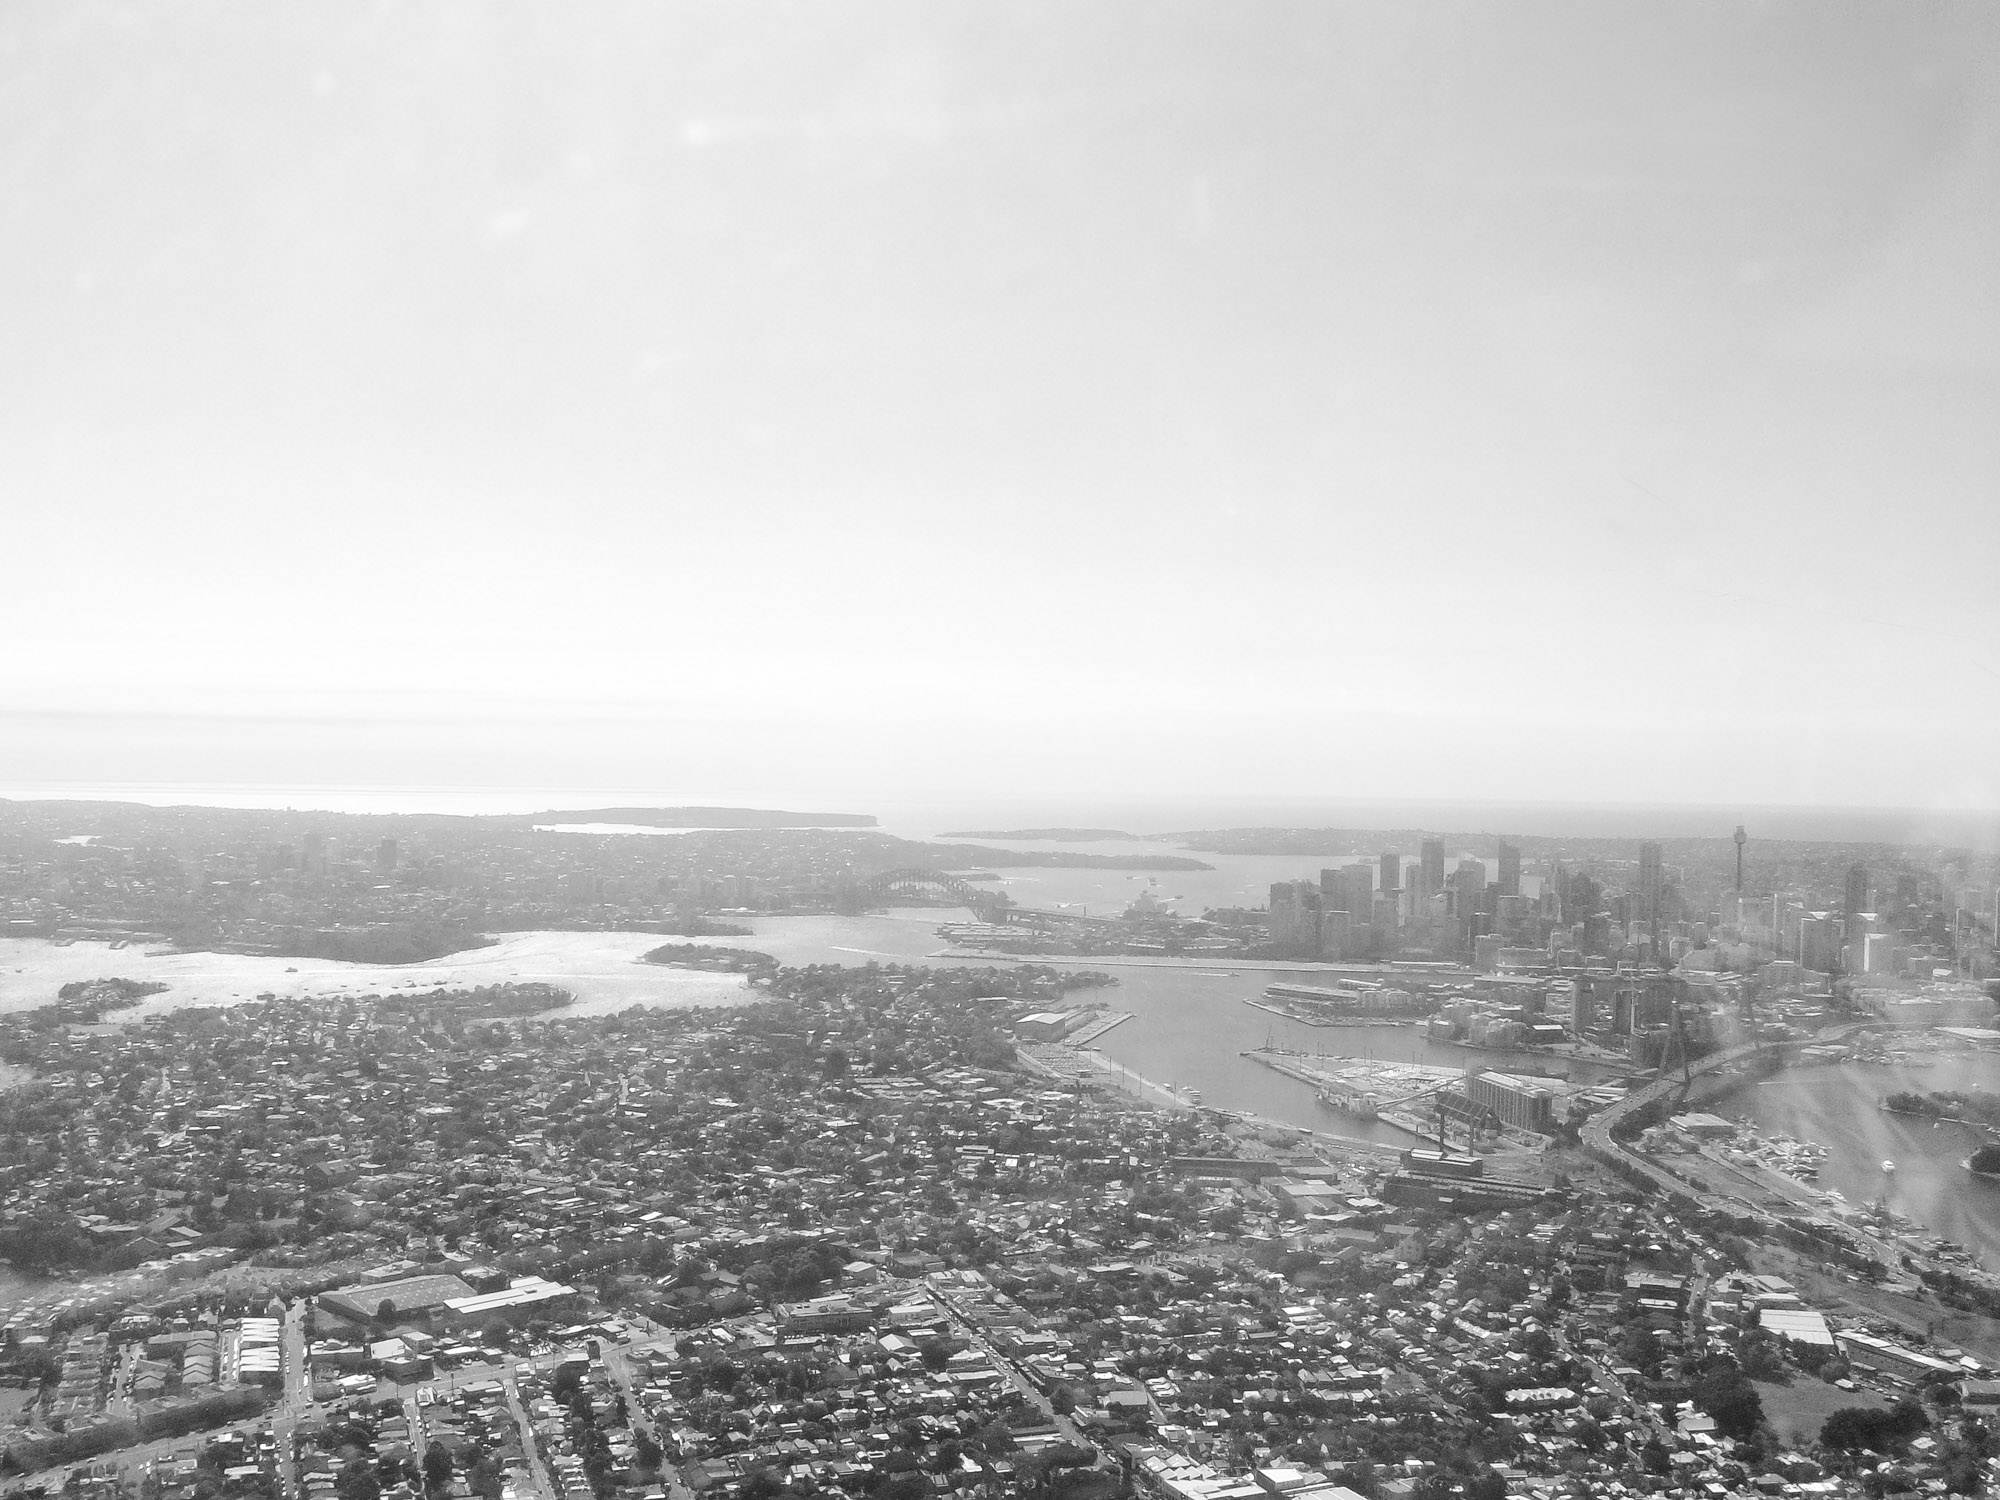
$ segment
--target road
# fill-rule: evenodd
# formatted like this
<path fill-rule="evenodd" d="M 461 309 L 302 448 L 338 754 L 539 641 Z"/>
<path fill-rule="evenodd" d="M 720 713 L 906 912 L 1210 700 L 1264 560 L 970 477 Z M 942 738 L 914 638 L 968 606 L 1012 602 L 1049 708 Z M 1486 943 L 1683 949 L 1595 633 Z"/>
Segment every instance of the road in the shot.
<path fill-rule="evenodd" d="M 1095 1446 L 1068 1417 L 1055 1412 L 1052 1402 L 1012 1359 L 997 1348 L 982 1328 L 958 1309 L 951 1299 L 931 1288 L 927 1294 L 946 1315 L 951 1324 L 971 1343 L 1033 1404 L 1038 1408 L 1066 1442 L 1094 1451 Z"/>
<path fill-rule="evenodd" d="M 515 1371 L 509 1368 L 499 1375 L 508 1407 L 515 1421 L 529 1473 L 540 1496 L 547 1500 L 556 1500 L 561 1493 L 547 1467 L 542 1455 L 524 1405 Z"/>
<path fill-rule="evenodd" d="M 605 1365 L 618 1389 L 625 1399 L 632 1424 L 664 1449 L 667 1445 L 651 1415 L 642 1407 L 630 1362 L 631 1355 L 639 1350 L 657 1347 L 669 1341 L 662 1335 L 632 1344 L 607 1347 L 605 1351 Z M 694 1500 L 694 1491 L 686 1484 L 677 1467 L 669 1462 L 663 1466 L 662 1477 L 666 1484 L 670 1500 Z"/>
<path fill-rule="evenodd" d="M 302 1422 L 316 1426 L 322 1413 L 312 1397 L 305 1328 L 310 1304 L 304 1297 L 289 1302 L 281 1322 L 281 1365 L 284 1381 L 283 1393 L 271 1419 L 277 1446 L 281 1497 L 290 1500 L 300 1494 L 295 1435 Z"/>

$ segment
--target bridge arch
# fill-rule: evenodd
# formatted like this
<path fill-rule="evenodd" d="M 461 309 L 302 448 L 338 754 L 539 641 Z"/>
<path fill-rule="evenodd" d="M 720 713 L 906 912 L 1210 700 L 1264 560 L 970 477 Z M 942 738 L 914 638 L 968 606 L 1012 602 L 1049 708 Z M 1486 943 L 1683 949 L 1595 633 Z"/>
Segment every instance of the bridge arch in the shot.
<path fill-rule="evenodd" d="M 891 898 L 916 904 L 934 904 L 980 908 L 993 894 L 946 873 L 928 869 L 900 868 L 872 876 L 861 888 L 868 897 Z"/>

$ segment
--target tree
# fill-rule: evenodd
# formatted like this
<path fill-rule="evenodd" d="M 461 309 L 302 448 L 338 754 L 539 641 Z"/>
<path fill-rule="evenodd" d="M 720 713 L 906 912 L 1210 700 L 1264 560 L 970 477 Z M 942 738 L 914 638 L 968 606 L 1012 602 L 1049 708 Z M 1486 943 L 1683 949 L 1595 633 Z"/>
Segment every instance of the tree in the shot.
<path fill-rule="evenodd" d="M 422 1471 L 426 1488 L 432 1491 L 444 1491 L 449 1485 L 453 1470 L 453 1462 L 449 1451 L 438 1441 L 432 1440 L 425 1449 L 422 1461 Z"/>
<path fill-rule="evenodd" d="M 482 1454 L 467 1472 L 467 1483 L 474 1493 L 486 1500 L 499 1500 L 504 1490 L 504 1479 L 500 1467 L 490 1454 Z"/>
<path fill-rule="evenodd" d="M 664 1460 L 664 1451 L 658 1442 L 647 1432 L 640 1430 L 634 1435 L 634 1457 L 636 1467 L 643 1471 L 654 1472 L 659 1470 Z"/>
<path fill-rule="evenodd" d="M 1723 1436 L 1740 1440 L 1749 1438 L 1761 1425 L 1763 1418 L 1761 1396 L 1736 1365 L 1724 1362 L 1698 1376 L 1691 1394 L 1697 1406 L 1715 1420 L 1717 1431 Z"/>
<path fill-rule="evenodd" d="M 339 1500 L 380 1500 L 381 1484 L 373 1464 L 358 1458 L 343 1467 L 336 1479 L 335 1490 Z"/>
<path fill-rule="evenodd" d="M 1983 1488 L 1981 1461 L 1977 1454 L 1967 1451 L 1959 1451 L 1950 1455 L 1944 1463 L 1942 1477 L 1947 1493 L 1970 1495 L 1979 1495 Z"/>
<path fill-rule="evenodd" d="M 1889 1410 L 1861 1407 L 1840 1408 L 1828 1416 L 1821 1429 L 1820 1440 L 1826 1447 L 1845 1450 L 1864 1448 L 1883 1453 L 1920 1432 L 1929 1423 L 1920 1407 L 1905 1400 Z"/>

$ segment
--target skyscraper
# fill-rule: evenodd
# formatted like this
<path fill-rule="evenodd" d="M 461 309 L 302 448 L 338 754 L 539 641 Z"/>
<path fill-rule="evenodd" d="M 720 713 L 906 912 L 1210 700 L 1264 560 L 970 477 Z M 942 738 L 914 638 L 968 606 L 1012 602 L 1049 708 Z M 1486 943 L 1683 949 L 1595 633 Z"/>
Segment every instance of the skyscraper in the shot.
<path fill-rule="evenodd" d="M 1658 924 L 1663 886 L 1662 850 L 1659 842 L 1647 841 L 1640 844 L 1638 882 L 1639 909 L 1635 918 L 1653 927 Z"/>
<path fill-rule="evenodd" d="M 1426 838 L 1421 843 L 1421 889 L 1424 895 L 1434 895 L 1445 889 L 1444 845 L 1442 839 Z"/>
<path fill-rule="evenodd" d="M 1402 884 L 1401 871 L 1401 860 L 1399 852 L 1385 852 L 1379 856 L 1379 889 L 1384 893 L 1400 889 Z"/>
<path fill-rule="evenodd" d="M 1520 896 L 1520 849 L 1502 838 L 1498 845 L 1498 894 L 1502 897 Z"/>
<path fill-rule="evenodd" d="M 1857 863 L 1851 866 L 1846 874 L 1843 911 L 1844 916 L 1851 918 L 1870 909 L 1870 883 L 1866 866 Z"/>
<path fill-rule="evenodd" d="M 1321 892 L 1309 881 L 1272 883 L 1269 893 L 1269 940 L 1273 945 L 1303 956 L 1315 956 L 1319 948 L 1321 916 L 1324 905 Z"/>
<path fill-rule="evenodd" d="M 1459 861 L 1451 879 L 1451 885 L 1455 893 L 1454 912 L 1462 924 L 1466 924 L 1481 911 L 1486 887 L 1486 869 L 1483 861 L 1466 858 Z"/>
<path fill-rule="evenodd" d="M 1368 863 L 1362 862 L 1345 868 L 1346 907 L 1357 924 L 1368 924 L 1372 919 L 1375 867 Z"/>

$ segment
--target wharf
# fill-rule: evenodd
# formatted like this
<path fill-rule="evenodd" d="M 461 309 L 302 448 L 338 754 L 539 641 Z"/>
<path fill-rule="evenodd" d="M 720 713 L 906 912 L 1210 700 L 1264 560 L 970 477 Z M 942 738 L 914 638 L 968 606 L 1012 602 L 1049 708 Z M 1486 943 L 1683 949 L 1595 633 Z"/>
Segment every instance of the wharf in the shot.
<path fill-rule="evenodd" d="M 1241 1054 L 1269 1068 L 1314 1086 L 1391 1095 L 1407 1094 L 1447 1084 L 1467 1076 L 1463 1069 L 1413 1062 L 1395 1062 L 1372 1058 L 1290 1053 L 1274 1048 L 1248 1049 Z M 1291 1062 L 1284 1059 L 1296 1057 L 1302 1061 Z"/>
<path fill-rule="evenodd" d="M 1407 1027 L 1416 1023 L 1409 1020 L 1372 1017 L 1366 1014 L 1323 1016 L 1299 1013 L 1259 999 L 1246 997 L 1242 1003 L 1288 1021 L 1317 1028 L 1380 1027 Z"/>
<path fill-rule="evenodd" d="M 1120 1011 L 1111 1013 L 1091 1023 L 1064 1039 L 1068 1046 L 1083 1048 L 1133 1017 L 1133 1013 Z"/>
<path fill-rule="evenodd" d="M 1328 1081 L 1325 1077 L 1294 1065 L 1283 1062 L 1270 1053 L 1260 1050 L 1249 1050 L 1240 1054 L 1286 1076 L 1315 1087 L 1323 1087 Z"/>

